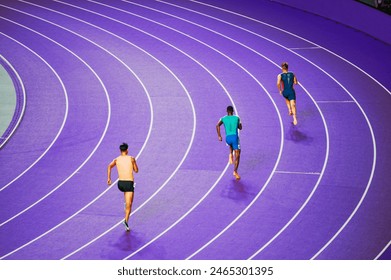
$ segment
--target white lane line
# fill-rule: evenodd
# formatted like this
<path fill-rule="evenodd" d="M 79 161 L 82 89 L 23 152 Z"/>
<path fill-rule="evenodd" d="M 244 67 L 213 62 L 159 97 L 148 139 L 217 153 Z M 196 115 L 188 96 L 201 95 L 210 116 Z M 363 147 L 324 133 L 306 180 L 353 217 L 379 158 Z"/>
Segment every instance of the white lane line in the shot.
<path fill-rule="evenodd" d="M 389 242 L 383 249 L 374 259 L 374 260 L 378 260 L 385 252 L 391 245 L 391 241 L 389 241 Z"/>
<path fill-rule="evenodd" d="M 332 103 L 330 104 L 336 103 L 334 104 L 343 103 L 351 103 L 355 104 L 356 102 L 353 100 L 327 100 L 323 101 L 317 101 L 318 104 L 324 103 L 322 104 Z"/>
<path fill-rule="evenodd" d="M 280 174 L 289 174 L 306 175 L 321 175 L 321 173 L 319 172 L 307 172 L 291 171 L 284 171 L 279 170 L 275 171 L 275 173 Z"/>
<path fill-rule="evenodd" d="M 0 187 L 0 192 L 4 190 L 21 177 L 38 163 L 48 152 L 55 143 L 62 132 L 67 120 L 68 114 L 69 105 L 68 101 L 68 97 L 66 89 L 61 79 L 57 73 L 53 68 L 47 61 L 34 51 L 30 48 L 20 42 L 9 36 L 1 32 L 0 33 L 2 35 L 12 40 L 20 45 L 25 48 L 36 56 L 46 64 L 51 71 L 52 71 L 59 81 L 63 90 L 65 99 L 65 111 L 63 120 L 59 130 L 56 135 L 55 137 L 43 153 L 26 169 L 15 178 L 1 188 Z M 23 89 L 24 95 L 26 95 L 25 90 L 22 82 Z M 26 96 L 24 98 L 26 103 Z M 8 20 L 2 17 L 0 17 L 0 18 L 1 18 Z M 3 224 L 0 224 L 0 228 L 1 226 Z M 21 120 L 20 118 L 19 123 Z M 0 6 L 2 6 L 1 3 Z"/>
<path fill-rule="evenodd" d="M 7 136 L 8 137 L 1 137 L 2 140 L 4 140 L 0 145 L 0 150 L 8 141 L 13 135 L 19 126 L 24 115 L 26 107 L 26 92 L 23 81 L 22 80 L 19 74 L 13 66 L 4 56 L 0 54 L 0 59 L 5 62 L 15 75 L 17 77 L 19 84 L 21 88 L 23 98 L 22 99 L 22 105 L 20 114 L 17 120 L 15 125 L 12 130 Z M 0 34 L 8 38 L 11 38 L 5 34 L 1 32 L 0 33 Z"/>
<path fill-rule="evenodd" d="M 320 47 L 316 46 L 314 47 L 290 47 L 287 49 L 294 50 L 308 50 L 317 49 L 321 49 Z"/>
<path fill-rule="evenodd" d="M 84 36 L 81 35 L 62 26 L 46 20 L 42 18 L 40 19 L 49 23 L 65 30 L 87 41 L 101 49 L 107 53 L 115 59 L 127 69 L 137 80 L 140 84 L 143 90 L 147 97 L 150 108 L 150 119 L 151 119 L 146 139 L 143 144 L 138 154 L 137 158 L 141 155 L 147 144 L 151 134 L 152 130 L 154 116 L 154 112 L 151 97 L 146 87 L 142 81 L 136 73 L 127 64 L 114 54 L 93 41 L 88 39 Z M 22 0 L 18 0 L 18 1 L 50 11 L 84 23 L 107 33 L 114 36 L 116 35 L 106 30 L 100 28 L 87 22 L 72 16 L 66 14 L 37 4 Z M 127 40 L 126 42 L 130 44 Z"/>
<path fill-rule="evenodd" d="M 349 91 L 338 81 L 330 74 L 319 66 L 303 56 L 295 52 L 284 47 L 286 49 L 290 51 L 299 57 L 310 63 L 320 70 L 328 76 L 338 84 L 344 91 L 350 95 L 361 111 L 365 118 L 369 128 L 371 134 L 373 145 L 373 149 L 374 155 L 372 168 L 368 183 L 362 196 L 356 207 L 349 217 L 346 221 L 337 232 L 312 258 L 315 259 L 319 254 L 325 250 L 332 241 L 340 234 L 350 221 L 358 210 L 366 196 L 370 187 L 373 178 L 376 165 L 376 150 L 376 141 L 372 126 L 365 112 L 361 106 Z M 311 43 L 319 47 L 354 67 L 366 75 L 374 81 L 390 94 L 391 92 L 387 89 L 379 82 L 366 72 L 360 68 L 349 61 L 325 48 L 308 40 L 301 37 L 297 35 L 287 31 L 246 16 L 227 10 L 193 0 L 188 0 L 190 1 L 215 8 L 229 13 L 234 14 L 239 16 L 259 23 L 264 24 L 278 30 Z M 247 31 L 260 37 L 264 38 L 264 37 L 249 30 Z M 274 42 L 276 44 L 281 46 L 281 45 Z M 240 29 L 247 30 L 242 28 Z M 272 42 L 274 41 L 268 40 Z"/>
<path fill-rule="evenodd" d="M 142 87 L 145 93 L 149 103 L 150 109 L 150 117 L 151 121 L 149 127 L 146 139 L 143 144 L 136 158 L 137 158 L 141 155 L 147 144 L 151 134 L 153 125 L 154 115 L 154 111 L 150 94 L 143 82 L 137 74 L 128 65 L 115 55 L 111 52 L 104 48 L 100 45 L 73 31 L 72 31 L 54 23 L 50 22 L 52 24 L 78 36 L 89 42 L 93 44 L 107 53 L 114 58 L 128 70 L 135 77 Z M 50 11 L 83 23 L 88 25 L 113 36 L 121 40 L 146 53 L 145 51 L 137 46 L 113 33 L 106 30 L 90 23 L 73 16 L 36 4 L 26 1 L 22 0 L 18 0 L 18 1 Z M 59 2 L 58 0 L 53 2 Z"/>

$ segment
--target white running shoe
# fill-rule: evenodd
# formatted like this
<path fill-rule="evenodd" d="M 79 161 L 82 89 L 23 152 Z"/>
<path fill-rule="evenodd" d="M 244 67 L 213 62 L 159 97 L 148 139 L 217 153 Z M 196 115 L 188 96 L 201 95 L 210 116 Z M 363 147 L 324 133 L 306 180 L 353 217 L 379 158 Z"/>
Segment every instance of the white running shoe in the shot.
<path fill-rule="evenodd" d="M 124 219 L 123 224 L 125 227 L 126 231 L 130 231 L 130 229 L 126 221 Z"/>

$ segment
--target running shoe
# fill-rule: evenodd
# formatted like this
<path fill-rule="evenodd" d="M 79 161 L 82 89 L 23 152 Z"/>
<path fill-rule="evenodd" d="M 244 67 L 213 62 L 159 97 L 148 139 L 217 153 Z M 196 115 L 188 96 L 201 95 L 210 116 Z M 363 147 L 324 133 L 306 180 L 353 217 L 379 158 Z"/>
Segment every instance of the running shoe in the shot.
<path fill-rule="evenodd" d="M 125 227 L 126 231 L 130 231 L 130 229 L 127 222 L 126 222 L 124 219 L 123 224 Z"/>

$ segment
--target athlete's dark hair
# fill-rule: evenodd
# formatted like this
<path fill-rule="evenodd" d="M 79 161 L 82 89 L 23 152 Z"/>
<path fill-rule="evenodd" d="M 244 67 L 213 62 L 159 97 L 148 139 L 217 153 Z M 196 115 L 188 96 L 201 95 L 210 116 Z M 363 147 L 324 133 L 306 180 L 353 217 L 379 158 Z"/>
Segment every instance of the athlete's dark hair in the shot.
<path fill-rule="evenodd" d="M 228 106 L 227 108 L 227 112 L 229 112 L 233 113 L 234 111 L 233 107 L 232 106 Z"/>
<path fill-rule="evenodd" d="M 283 62 L 281 65 L 283 69 L 289 70 L 288 69 L 288 63 L 287 62 Z"/>
<path fill-rule="evenodd" d="M 127 143 L 123 143 L 120 145 L 120 149 L 122 153 L 123 152 L 127 150 L 128 150 L 128 144 Z"/>

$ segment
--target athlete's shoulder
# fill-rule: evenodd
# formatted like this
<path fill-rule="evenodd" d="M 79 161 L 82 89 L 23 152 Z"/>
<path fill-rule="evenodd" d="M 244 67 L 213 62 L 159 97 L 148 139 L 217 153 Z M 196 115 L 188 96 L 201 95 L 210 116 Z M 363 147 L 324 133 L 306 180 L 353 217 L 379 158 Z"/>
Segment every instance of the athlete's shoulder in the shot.
<path fill-rule="evenodd" d="M 121 155 L 116 158 L 115 159 L 116 161 L 130 158 L 130 156 L 128 155 Z"/>
<path fill-rule="evenodd" d="M 227 120 L 229 116 L 227 115 L 224 116 L 219 119 L 222 121 Z"/>

